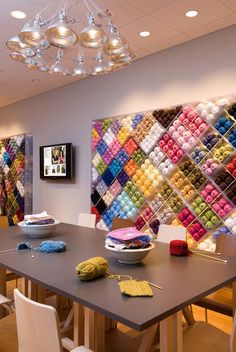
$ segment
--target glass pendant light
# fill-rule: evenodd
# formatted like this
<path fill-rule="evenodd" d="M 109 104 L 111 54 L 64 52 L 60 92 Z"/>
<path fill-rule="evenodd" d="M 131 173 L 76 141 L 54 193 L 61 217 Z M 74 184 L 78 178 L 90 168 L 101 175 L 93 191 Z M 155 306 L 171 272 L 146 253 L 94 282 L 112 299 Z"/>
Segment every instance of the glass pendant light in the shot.
<path fill-rule="evenodd" d="M 35 54 L 35 50 L 24 43 L 20 41 L 20 40 L 18 36 L 14 36 L 6 42 L 6 46 L 11 50 L 15 52 L 19 53 L 27 57 L 34 56 Z"/>
<path fill-rule="evenodd" d="M 97 61 L 97 63 L 93 69 L 92 70 L 91 74 L 94 75 L 99 75 L 104 74 L 109 72 L 109 69 L 107 65 L 103 63 L 103 55 L 101 50 L 99 50 L 97 56 L 95 60 Z"/>
<path fill-rule="evenodd" d="M 97 49 L 101 47 L 107 42 L 108 38 L 106 34 L 103 30 L 102 28 L 98 27 L 95 23 L 94 17 L 91 12 L 88 15 L 88 27 L 87 27 L 80 32 L 78 36 L 78 40 L 81 46 L 88 48 L 93 48 Z"/>
<path fill-rule="evenodd" d="M 73 76 L 86 76 L 87 72 L 87 71 L 84 64 L 84 55 L 81 53 L 79 53 L 77 63 L 74 69 L 73 70 Z"/>
<path fill-rule="evenodd" d="M 34 58 L 27 58 L 26 60 L 25 58 L 25 63 L 26 67 L 27 67 L 34 70 L 38 70 L 39 68 L 37 60 Z"/>
<path fill-rule="evenodd" d="M 66 21 L 66 18 L 65 9 L 61 9 L 59 13 L 59 22 L 53 23 L 55 24 L 50 25 L 46 32 L 46 36 L 49 42 L 53 45 L 59 47 L 69 47 L 74 45 L 77 41 L 77 37 L 76 33 L 72 30 Z"/>
<path fill-rule="evenodd" d="M 69 73 L 69 72 L 64 66 L 62 61 L 63 59 L 63 52 L 60 48 L 57 53 L 56 60 L 54 64 L 50 67 L 49 72 L 49 73 L 63 75 L 68 75 Z"/>
<path fill-rule="evenodd" d="M 119 70 L 128 66 L 130 64 L 128 63 L 116 63 L 112 61 L 109 61 L 108 64 L 109 71 L 111 71 L 111 72 Z"/>
<path fill-rule="evenodd" d="M 131 51 L 129 51 L 122 54 L 118 55 L 116 55 L 111 57 L 111 61 L 118 64 L 121 63 L 130 63 L 134 58 L 135 60 L 136 55 Z"/>
<path fill-rule="evenodd" d="M 29 21 L 24 25 L 20 33 L 10 39 L 6 42 L 6 46 L 12 51 L 11 58 L 24 64 L 31 69 L 37 69 L 52 74 L 59 74 L 67 76 L 72 75 L 81 78 L 91 75 L 99 75 L 125 67 L 121 64 L 128 64 L 134 59 L 135 55 L 129 51 L 129 44 L 127 40 L 120 36 L 112 22 L 112 14 L 108 9 L 104 10 L 99 7 L 95 2 L 97 0 L 51 0 L 44 8 L 43 8 Z M 75 58 L 71 58 L 72 48 L 78 41 L 79 47 L 79 57 L 77 52 Z M 95 60 L 95 58 L 94 49 L 99 52 Z M 71 62 L 75 64 L 71 67 Z"/>
<path fill-rule="evenodd" d="M 19 62 L 24 63 L 26 62 L 24 61 L 28 58 L 22 54 L 16 52 L 12 52 L 10 55 L 11 58 Z"/>
<path fill-rule="evenodd" d="M 19 39 L 24 43 L 33 47 L 37 47 L 41 41 L 42 42 L 44 39 L 44 35 L 41 30 L 40 27 L 40 19 L 37 15 L 31 28 L 28 22 L 19 34 Z"/>
<path fill-rule="evenodd" d="M 112 24 L 110 27 L 110 29 L 111 35 L 107 43 L 108 44 L 105 44 L 103 49 L 106 54 L 110 56 L 115 55 L 119 55 L 124 53 L 129 49 L 130 45 L 128 41 L 119 35 L 119 34 L 116 29 Z"/>
<path fill-rule="evenodd" d="M 38 70 L 42 70 L 40 71 L 47 72 L 48 70 L 47 65 L 44 61 L 43 57 L 44 53 L 42 50 L 37 49 L 35 57 L 26 59 L 25 62 L 26 66 L 33 69 Z"/>

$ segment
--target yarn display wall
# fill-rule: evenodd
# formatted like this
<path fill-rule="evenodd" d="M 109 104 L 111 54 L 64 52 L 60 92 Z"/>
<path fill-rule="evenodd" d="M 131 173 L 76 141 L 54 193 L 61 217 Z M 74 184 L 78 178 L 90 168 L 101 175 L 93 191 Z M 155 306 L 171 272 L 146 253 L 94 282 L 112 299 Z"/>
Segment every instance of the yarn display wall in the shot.
<path fill-rule="evenodd" d="M 156 234 L 158 230 L 158 222 L 174 225 L 183 225 L 187 230 L 193 241 L 198 242 L 208 234 L 225 228 L 228 222 L 231 233 L 236 235 L 236 218 L 235 214 L 236 196 L 236 98 L 230 97 L 168 108 L 131 114 L 124 116 L 93 121 L 92 130 L 92 188 L 91 199 L 92 203 L 91 212 L 97 215 L 97 228 L 110 230 L 113 217 L 129 218 L 133 219 L 136 229 Z"/>
<path fill-rule="evenodd" d="M 32 213 L 32 136 L 28 135 L 18 135 L 0 140 L 0 215 L 8 215 L 9 226 L 16 224 L 24 219 L 24 213 Z"/>

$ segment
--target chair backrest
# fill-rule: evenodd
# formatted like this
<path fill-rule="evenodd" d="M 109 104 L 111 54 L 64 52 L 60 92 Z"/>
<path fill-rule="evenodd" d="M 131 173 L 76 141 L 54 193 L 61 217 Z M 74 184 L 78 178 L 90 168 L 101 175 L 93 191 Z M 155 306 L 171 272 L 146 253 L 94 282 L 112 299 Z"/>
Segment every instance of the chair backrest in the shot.
<path fill-rule="evenodd" d="M 22 295 L 18 289 L 14 289 L 14 296 L 16 311 L 17 332 L 19 348 L 18 352 L 40 352 L 44 351 L 57 352 L 62 352 L 62 346 L 59 329 L 59 321 L 57 311 L 53 307 L 35 302 Z"/>
<path fill-rule="evenodd" d="M 233 236 L 225 234 L 221 234 L 217 237 L 216 246 L 216 252 L 220 252 L 222 255 L 231 256 L 236 256 L 236 236 Z"/>
<path fill-rule="evenodd" d="M 9 217 L 1 215 L 0 218 L 0 228 L 5 228 L 9 227 L 8 218 Z"/>
<path fill-rule="evenodd" d="M 170 243 L 170 241 L 175 240 L 182 240 L 186 241 L 186 230 L 184 227 L 180 226 L 174 226 L 163 224 L 162 223 L 159 227 L 159 230 L 157 236 L 157 241 L 159 242 Z"/>
<path fill-rule="evenodd" d="M 130 227 L 133 227 L 134 225 L 133 221 L 130 219 L 114 218 L 113 217 L 112 224 L 112 230 L 116 230 L 118 229 Z"/>
<path fill-rule="evenodd" d="M 77 225 L 91 228 L 95 228 L 96 220 L 96 215 L 94 214 L 84 213 L 80 213 L 78 216 L 78 218 Z"/>

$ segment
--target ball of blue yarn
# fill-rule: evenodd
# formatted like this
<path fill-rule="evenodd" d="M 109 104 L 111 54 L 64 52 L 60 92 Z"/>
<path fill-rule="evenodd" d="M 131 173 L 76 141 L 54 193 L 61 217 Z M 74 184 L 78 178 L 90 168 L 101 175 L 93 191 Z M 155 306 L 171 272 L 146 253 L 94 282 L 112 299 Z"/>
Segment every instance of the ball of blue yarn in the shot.
<path fill-rule="evenodd" d="M 66 251 L 66 243 L 63 241 L 58 241 L 48 240 L 41 242 L 41 243 L 38 250 L 43 253 L 57 253 Z"/>

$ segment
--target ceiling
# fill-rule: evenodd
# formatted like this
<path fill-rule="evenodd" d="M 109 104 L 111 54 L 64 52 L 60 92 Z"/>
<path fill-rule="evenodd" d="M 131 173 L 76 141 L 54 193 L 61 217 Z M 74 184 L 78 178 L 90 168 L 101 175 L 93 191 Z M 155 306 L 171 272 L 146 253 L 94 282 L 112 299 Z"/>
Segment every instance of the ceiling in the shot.
<path fill-rule="evenodd" d="M 108 9 L 111 11 L 113 20 L 120 33 L 131 43 L 131 47 L 139 59 L 145 56 L 188 41 L 214 31 L 236 24 L 236 0 L 200 0 L 95 0 L 98 5 L 103 9 Z M 49 0 L 1 0 L 0 9 L 0 107 L 7 105 L 70 83 L 79 79 L 75 77 L 67 77 L 53 76 L 46 73 L 31 70 L 27 68 L 22 64 L 12 60 L 9 56 L 10 51 L 5 46 L 6 41 L 11 37 L 19 32 L 23 25 L 51 1 Z M 10 16 L 11 10 L 20 10 L 25 12 L 27 16 L 24 20 L 15 19 Z M 199 11 L 199 16 L 192 18 L 186 18 L 185 12 L 191 9 L 195 9 Z M 143 30 L 152 32 L 150 36 L 144 38 L 139 36 L 139 32 Z M 74 3 L 80 0 L 70 0 Z M 71 55 L 75 53 L 71 49 Z M 37 84 L 34 80 L 39 80 Z"/>

